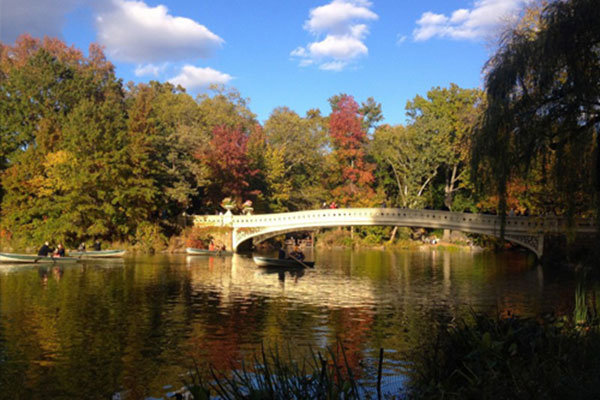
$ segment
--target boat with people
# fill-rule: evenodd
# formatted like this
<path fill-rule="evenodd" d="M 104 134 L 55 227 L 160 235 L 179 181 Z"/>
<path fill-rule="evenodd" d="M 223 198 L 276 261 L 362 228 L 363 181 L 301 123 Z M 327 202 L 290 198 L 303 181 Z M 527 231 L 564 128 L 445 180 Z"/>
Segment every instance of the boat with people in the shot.
<path fill-rule="evenodd" d="M 71 257 L 75 257 L 84 259 L 107 258 L 117 258 L 122 257 L 126 254 L 126 250 L 98 250 L 100 251 L 93 250 L 88 251 L 70 251 L 69 254 Z"/>
<path fill-rule="evenodd" d="M 188 247 L 185 252 L 189 255 L 215 256 L 229 256 L 233 255 L 233 252 L 225 250 L 213 250 L 196 248 L 192 248 Z"/>
<path fill-rule="evenodd" d="M 8 253 L 0 253 L 0 262 L 5 263 L 19 263 L 40 264 L 45 263 L 43 264 L 51 263 L 55 264 L 60 263 L 75 263 L 81 260 L 75 257 L 62 257 L 50 255 L 46 256 L 24 254 Z"/>
<path fill-rule="evenodd" d="M 301 261 L 296 259 L 290 258 L 281 259 L 279 258 L 273 258 L 254 256 L 253 259 L 256 264 L 260 267 L 290 268 L 307 268 L 305 267 L 314 268 L 315 261 Z"/>

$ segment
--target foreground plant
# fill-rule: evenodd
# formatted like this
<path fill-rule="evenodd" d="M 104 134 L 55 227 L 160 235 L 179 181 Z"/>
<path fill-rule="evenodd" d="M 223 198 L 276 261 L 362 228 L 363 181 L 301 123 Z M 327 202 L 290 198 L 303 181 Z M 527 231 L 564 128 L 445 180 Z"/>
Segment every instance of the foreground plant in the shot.
<path fill-rule="evenodd" d="M 184 382 L 194 399 L 201 400 L 217 397 L 227 399 L 367 399 L 372 397 L 359 382 L 355 373 L 349 364 L 342 345 L 338 354 L 330 349 L 324 353 L 311 351 L 309 356 L 299 362 L 292 359 L 290 350 L 284 358 L 278 349 L 267 351 L 263 348 L 259 354 L 255 355 L 249 364 L 244 363 L 228 375 L 218 371 L 209 365 L 204 373 L 196 366 L 189 382 Z M 378 375 L 382 375 L 380 366 Z"/>

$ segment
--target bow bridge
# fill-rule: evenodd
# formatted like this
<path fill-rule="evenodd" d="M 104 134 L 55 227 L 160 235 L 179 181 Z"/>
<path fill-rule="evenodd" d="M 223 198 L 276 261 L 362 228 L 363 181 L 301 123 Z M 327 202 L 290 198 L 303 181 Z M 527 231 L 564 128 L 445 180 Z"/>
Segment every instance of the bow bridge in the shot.
<path fill-rule="evenodd" d="M 468 233 L 482 234 L 497 237 L 501 237 L 501 217 L 494 215 L 451 212 L 447 211 L 381 208 L 350 208 L 346 209 L 327 209 L 282 213 L 251 215 L 233 215 L 228 211 L 225 215 L 213 216 L 194 216 L 194 225 L 199 226 L 232 227 L 231 247 L 235 252 L 246 242 L 251 240 L 258 243 L 275 236 L 291 232 L 304 231 L 330 227 L 357 226 L 386 226 L 413 227 L 456 230 Z M 507 216 L 504 231 L 504 239 L 530 249 L 539 257 L 543 256 L 544 244 L 544 236 L 550 234 L 563 234 L 567 231 L 568 221 L 562 217 L 538 216 Z M 574 232 L 594 234 L 597 227 L 589 220 L 579 219 L 574 221 Z"/>

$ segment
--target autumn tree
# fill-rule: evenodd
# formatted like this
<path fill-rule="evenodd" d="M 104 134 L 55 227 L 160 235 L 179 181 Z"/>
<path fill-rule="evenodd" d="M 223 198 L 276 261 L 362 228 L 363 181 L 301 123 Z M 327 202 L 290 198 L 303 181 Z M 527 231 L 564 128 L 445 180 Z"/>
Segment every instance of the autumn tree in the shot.
<path fill-rule="evenodd" d="M 209 92 L 199 95 L 197 99 L 201 118 L 202 131 L 210 140 L 196 149 L 196 156 L 206 175 L 199 182 L 201 194 L 207 196 L 202 202 L 203 209 L 214 210 L 218 205 L 223 197 L 232 196 L 238 197 L 249 196 L 256 199 L 264 185 L 261 167 L 264 163 L 263 154 L 258 150 L 263 139 L 256 117 L 248 107 L 249 99 L 242 97 L 236 89 L 217 85 L 212 85 Z M 241 187 L 234 188 L 235 183 L 227 182 L 228 190 L 221 194 L 217 193 L 221 179 L 227 175 L 224 162 L 218 160 L 218 146 L 232 146 L 227 151 L 233 160 L 241 161 L 244 168 L 238 169 L 239 165 L 233 166 L 233 174 L 243 183 Z M 243 170 L 253 172 L 248 176 L 236 175 Z M 220 143 L 220 138 L 214 135 L 220 135 L 227 143 Z"/>
<path fill-rule="evenodd" d="M 341 95 L 332 105 L 332 112 L 329 117 L 329 131 L 333 147 L 333 154 L 338 166 L 337 173 L 333 174 L 334 184 L 333 195 L 344 205 L 366 205 L 373 196 L 374 192 L 371 186 L 374 180 L 373 173 L 374 165 L 366 161 L 366 153 L 367 135 L 363 125 L 363 117 L 360 113 L 358 104 L 351 96 Z"/>
<path fill-rule="evenodd" d="M 224 197 L 233 197 L 237 202 L 257 194 L 256 189 L 250 188 L 250 181 L 259 171 L 251 169 L 247 151 L 248 137 L 240 127 L 234 128 L 223 125 L 214 127 L 213 137 L 207 149 L 197 154 L 197 158 L 208 168 L 210 181 L 206 187 L 206 193 L 209 203 L 213 208 L 217 208 Z"/>

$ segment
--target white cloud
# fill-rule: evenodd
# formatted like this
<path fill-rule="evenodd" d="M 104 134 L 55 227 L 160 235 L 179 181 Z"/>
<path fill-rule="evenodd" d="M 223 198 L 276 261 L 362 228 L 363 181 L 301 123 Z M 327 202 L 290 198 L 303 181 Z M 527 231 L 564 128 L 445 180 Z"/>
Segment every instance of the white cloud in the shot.
<path fill-rule="evenodd" d="M 317 37 L 324 35 L 324 39 L 312 42 L 303 47 L 299 47 L 293 50 L 290 55 L 299 59 L 299 66 L 306 66 L 316 64 L 324 70 L 340 71 L 360 57 L 368 55 L 368 49 L 364 41 L 369 32 L 368 26 L 358 21 L 372 21 L 378 19 L 378 15 L 369 9 L 372 5 L 368 0 L 332 0 L 331 3 L 310 10 L 309 18 L 304 25 L 304 29 Z"/>
<path fill-rule="evenodd" d="M 335 60 L 349 60 L 368 54 L 368 48 L 358 39 L 351 36 L 341 36 L 329 35 L 322 41 L 309 44 L 308 49 L 311 55 L 317 58 L 331 58 Z"/>
<path fill-rule="evenodd" d="M 144 76 L 157 76 L 161 73 L 164 72 L 168 65 L 168 63 L 164 63 L 160 65 L 151 64 L 139 65 L 135 68 L 134 74 L 139 77 Z"/>
<path fill-rule="evenodd" d="M 139 63 L 152 63 L 164 61 L 174 61 L 202 57 L 209 57 L 215 49 L 222 45 L 223 40 L 205 27 L 192 19 L 170 15 L 166 6 L 162 5 L 151 7 L 141 1 L 112 0 L 109 6 L 103 9 L 96 18 L 96 25 L 98 32 L 98 39 L 106 48 L 107 53 L 112 57 L 121 61 Z"/>
<path fill-rule="evenodd" d="M 212 84 L 226 84 L 233 78 L 229 75 L 208 67 L 204 68 L 198 67 L 191 65 L 185 65 L 181 70 L 180 74 L 168 80 L 175 85 L 180 85 L 189 90 L 201 89 L 207 87 Z"/>
<path fill-rule="evenodd" d="M 326 5 L 315 8 L 310 11 L 310 18 L 305 24 L 305 29 L 315 34 L 329 32 L 339 34 L 348 34 L 348 30 L 352 28 L 352 21 L 357 20 L 375 20 L 379 17 L 369 9 L 371 3 L 367 1 L 355 0 L 357 1 L 345 0 L 334 0 Z"/>
<path fill-rule="evenodd" d="M 329 62 L 323 63 L 319 66 L 320 69 L 330 71 L 340 71 L 344 69 L 348 64 L 347 62 L 339 61 L 333 61 Z"/>
<path fill-rule="evenodd" d="M 85 4 L 88 0 L 55 0 L 51 1 L 45 0 L 0 0 L 0 41 L 6 44 L 12 44 L 19 35 L 27 33 L 35 37 L 42 38 L 43 36 L 56 37 L 61 37 L 63 26 L 66 21 L 66 15 L 78 6 Z"/>
<path fill-rule="evenodd" d="M 450 17 L 442 14 L 437 14 L 429 11 L 422 14 L 421 18 L 415 23 L 419 26 L 413 31 L 413 38 L 417 41 L 422 41 L 427 40 L 433 37 L 446 37 L 456 39 L 465 39 L 476 40 L 481 39 L 495 32 L 498 28 L 504 24 L 507 18 L 515 18 L 519 12 L 529 0 L 476 0 L 471 9 L 459 9 L 454 11 Z"/>

